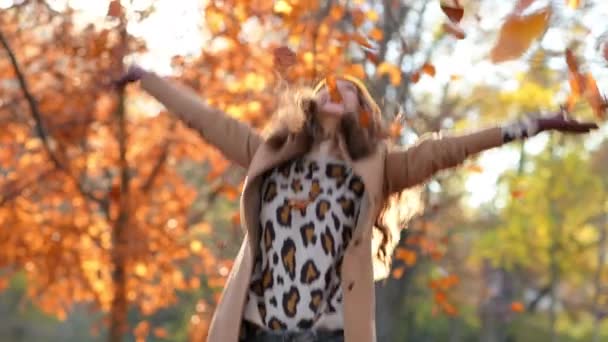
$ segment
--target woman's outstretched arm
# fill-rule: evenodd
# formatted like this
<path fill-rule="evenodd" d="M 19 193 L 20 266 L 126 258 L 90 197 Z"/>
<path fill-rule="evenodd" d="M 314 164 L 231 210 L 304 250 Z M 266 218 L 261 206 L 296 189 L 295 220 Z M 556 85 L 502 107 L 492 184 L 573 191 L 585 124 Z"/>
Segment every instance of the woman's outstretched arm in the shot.
<path fill-rule="evenodd" d="M 486 129 L 473 133 L 459 136 L 443 137 L 438 134 L 425 138 L 415 145 L 408 148 L 389 152 L 386 159 L 385 176 L 389 193 L 397 192 L 424 182 L 440 170 L 454 167 L 464 162 L 467 158 L 485 150 L 500 146 L 514 140 L 530 137 L 542 131 L 555 130 L 570 133 L 586 133 L 598 126 L 593 123 L 582 123 L 568 119 L 563 113 L 548 117 L 522 120 L 505 126 Z"/>
<path fill-rule="evenodd" d="M 255 152 L 262 141 L 261 136 L 250 126 L 205 103 L 196 92 L 189 88 L 176 82 L 162 78 L 154 73 L 145 70 L 137 66 L 132 66 L 122 78 L 117 82 L 118 86 L 123 86 L 128 82 L 141 81 L 142 88 L 160 102 L 171 112 L 176 115 L 186 124 L 197 131 L 205 140 L 219 149 L 227 158 L 244 167 L 248 167 Z"/>

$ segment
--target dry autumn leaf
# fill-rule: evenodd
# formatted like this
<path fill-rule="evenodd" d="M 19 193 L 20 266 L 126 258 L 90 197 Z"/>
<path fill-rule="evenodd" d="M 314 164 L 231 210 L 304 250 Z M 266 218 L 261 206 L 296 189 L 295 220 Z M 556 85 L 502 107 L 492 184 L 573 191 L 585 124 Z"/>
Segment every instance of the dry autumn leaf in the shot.
<path fill-rule="evenodd" d="M 444 22 L 442 26 L 445 32 L 446 32 L 458 39 L 463 39 L 467 36 L 463 30 L 460 26 L 455 23 L 450 21 L 451 22 Z"/>
<path fill-rule="evenodd" d="M 421 75 L 420 71 L 416 70 L 410 76 L 410 80 L 412 83 L 416 83 L 419 82 Z"/>
<path fill-rule="evenodd" d="M 458 1 L 459 0 L 456 0 L 448 2 L 446 1 L 442 1 L 440 5 L 441 9 L 452 22 L 459 23 L 461 20 L 464 14 L 464 10 L 460 5 Z"/>
<path fill-rule="evenodd" d="M 545 32 L 552 12 L 551 7 L 547 7 L 528 15 L 522 16 L 514 13 L 509 16 L 501 28 L 498 38 L 490 53 L 490 58 L 493 63 L 498 63 L 518 58 L 527 51 L 531 44 Z"/>
<path fill-rule="evenodd" d="M 476 173 L 482 173 L 484 169 L 477 164 L 471 164 L 466 167 L 466 168 L 468 171 Z"/>
<path fill-rule="evenodd" d="M 123 8 L 121 5 L 119 0 L 112 0 L 109 5 L 107 15 L 108 17 L 119 18 L 123 15 Z"/>
<path fill-rule="evenodd" d="M 353 35 L 352 33 L 351 39 L 358 44 L 369 49 L 372 49 L 373 47 L 370 43 L 368 39 L 362 35 L 358 33 L 354 33 Z"/>
<path fill-rule="evenodd" d="M 383 32 L 380 28 L 374 27 L 369 33 L 369 37 L 376 41 L 380 41 L 382 40 L 384 36 Z"/>
<path fill-rule="evenodd" d="M 422 72 L 432 77 L 434 77 L 436 73 L 436 69 L 434 65 L 428 62 L 427 62 L 421 67 Z"/>

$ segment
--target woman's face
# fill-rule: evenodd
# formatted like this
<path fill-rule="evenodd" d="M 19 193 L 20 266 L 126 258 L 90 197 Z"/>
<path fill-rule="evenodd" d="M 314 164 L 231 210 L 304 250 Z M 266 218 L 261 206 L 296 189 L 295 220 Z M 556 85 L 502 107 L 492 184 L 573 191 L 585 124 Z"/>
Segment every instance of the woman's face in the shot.
<path fill-rule="evenodd" d="M 336 83 L 338 92 L 339 92 L 342 98 L 342 102 L 338 103 L 331 101 L 330 95 L 327 86 L 325 86 L 317 93 L 316 97 L 319 113 L 324 116 L 334 116 L 339 118 L 346 113 L 359 111 L 359 101 L 357 88 L 352 82 L 342 79 L 338 79 Z"/>

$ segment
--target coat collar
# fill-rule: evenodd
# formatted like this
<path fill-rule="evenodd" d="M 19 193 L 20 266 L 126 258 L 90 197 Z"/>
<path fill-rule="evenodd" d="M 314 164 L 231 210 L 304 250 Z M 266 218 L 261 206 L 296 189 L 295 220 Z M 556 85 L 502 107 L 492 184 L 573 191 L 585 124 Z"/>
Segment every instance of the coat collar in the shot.
<path fill-rule="evenodd" d="M 369 199 L 373 205 L 380 201 L 383 191 L 383 164 L 385 152 L 384 143 L 379 143 L 374 152 L 367 157 L 358 159 L 354 162 L 347 151 L 345 142 L 342 136 L 339 136 L 338 143 L 342 158 L 352 167 L 355 174 L 361 177 L 366 189 L 366 193 L 371 197 Z M 307 152 L 307 145 L 304 137 L 297 135 L 289 135 L 286 140 L 280 148 L 276 149 L 263 142 L 256 152 L 248 170 L 247 175 L 248 180 L 250 181 L 261 175 L 266 171 L 284 162 L 303 154 Z"/>

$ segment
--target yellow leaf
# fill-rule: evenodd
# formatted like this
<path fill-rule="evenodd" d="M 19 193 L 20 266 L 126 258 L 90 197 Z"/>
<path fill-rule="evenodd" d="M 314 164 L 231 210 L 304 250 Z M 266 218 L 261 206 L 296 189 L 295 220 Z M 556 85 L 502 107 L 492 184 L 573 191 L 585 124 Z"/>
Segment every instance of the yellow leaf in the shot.
<path fill-rule="evenodd" d="M 397 86 L 401 83 L 401 71 L 396 65 L 386 62 L 384 62 L 379 65 L 378 64 L 377 70 L 378 76 L 383 76 L 387 74 L 389 75 L 390 79 L 392 85 Z"/>
<path fill-rule="evenodd" d="M 568 5 L 570 8 L 575 9 L 579 8 L 581 0 L 567 0 Z"/>
<path fill-rule="evenodd" d="M 535 40 L 539 38 L 546 29 L 552 12 L 550 7 L 548 7 L 526 16 L 514 15 L 510 15 L 501 28 L 497 41 L 491 51 L 490 58 L 493 63 L 498 63 L 517 58 L 527 51 L 530 46 Z"/>
<path fill-rule="evenodd" d="M 284 0 L 280 0 L 275 3 L 274 7 L 274 11 L 275 13 L 288 15 L 292 12 L 293 8 L 289 3 L 289 2 Z"/>

